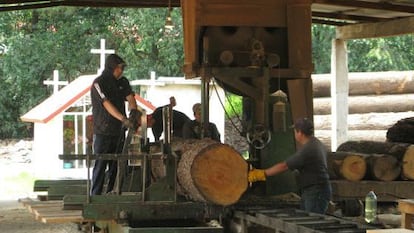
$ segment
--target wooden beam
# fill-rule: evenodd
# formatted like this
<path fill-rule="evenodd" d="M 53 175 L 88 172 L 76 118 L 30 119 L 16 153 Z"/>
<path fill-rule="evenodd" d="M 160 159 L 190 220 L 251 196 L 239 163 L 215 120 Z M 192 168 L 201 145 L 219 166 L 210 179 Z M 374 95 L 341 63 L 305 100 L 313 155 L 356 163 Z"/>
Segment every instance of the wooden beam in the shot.
<path fill-rule="evenodd" d="M 313 3 L 328 5 L 345 6 L 359 8 L 377 9 L 378 10 L 392 11 L 401 12 L 414 13 L 414 7 L 409 6 L 401 4 L 401 5 L 396 4 L 385 1 L 372 2 L 364 1 L 360 1 L 338 0 L 313 0 Z"/>
<path fill-rule="evenodd" d="M 97 1 L 91 0 L 67 0 L 45 1 L 35 1 L 31 0 L 15 1 L 9 0 L 7 1 L 0 1 L 0 11 L 10 11 L 30 9 L 34 9 L 51 7 L 58 6 L 67 6 L 90 7 L 108 7 L 131 8 L 140 8 L 163 7 L 168 7 L 169 2 L 165 0 L 138 0 L 140 1 L 132 0 L 122 0 L 118 1 L 108 0 L 101 0 Z M 180 0 L 171 0 L 171 7 L 180 7 Z"/>
<path fill-rule="evenodd" d="M 346 21 L 329 20 L 322 19 L 315 17 L 312 18 L 312 23 L 315 24 L 322 24 L 334 26 L 342 26 L 350 24 L 351 23 L 344 22 Z"/>
<path fill-rule="evenodd" d="M 368 23 L 352 25 L 348 25 L 340 27 L 337 27 L 336 32 L 336 38 L 346 40 L 352 39 L 373 38 L 395 36 L 409 34 L 414 32 L 414 17 L 407 17 L 405 18 L 397 19 L 384 22 L 372 23 Z"/>
<path fill-rule="evenodd" d="M 312 17 L 316 17 L 323 18 L 349 21 L 360 22 L 378 22 L 386 20 L 385 18 L 368 16 L 353 15 L 341 13 L 340 12 L 336 13 L 329 13 L 313 11 L 312 13 Z"/>

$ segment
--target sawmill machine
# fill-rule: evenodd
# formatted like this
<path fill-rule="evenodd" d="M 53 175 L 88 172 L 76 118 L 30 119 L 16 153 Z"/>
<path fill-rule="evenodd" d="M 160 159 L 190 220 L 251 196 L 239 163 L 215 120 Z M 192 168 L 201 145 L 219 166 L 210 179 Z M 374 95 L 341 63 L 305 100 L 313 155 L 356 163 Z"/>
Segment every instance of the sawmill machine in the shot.
<path fill-rule="evenodd" d="M 243 134 L 249 143 L 247 164 L 257 168 L 265 168 L 277 162 L 284 160 L 296 150 L 293 131 L 290 127 L 294 118 L 303 117 L 313 118 L 311 73 L 313 69 L 311 55 L 311 0 L 258 0 L 254 1 L 214 0 L 182 0 L 181 5 L 183 18 L 185 59 L 183 70 L 187 79 L 201 78 L 202 120 L 209 123 L 209 100 L 212 82 L 221 86 L 227 91 L 243 98 Z M 248 188 L 238 203 L 224 206 L 208 202 L 190 201 L 177 194 L 177 166 L 180 156 L 171 147 L 171 116 L 168 110 L 164 108 L 164 140 L 154 145 L 142 139 L 133 153 L 115 155 L 111 154 L 91 155 L 63 155 L 60 159 L 86 159 L 88 166 L 93 159 L 112 159 L 124 164 L 128 161 L 139 161 L 140 165 L 135 174 L 124 180 L 123 184 L 138 184 L 135 191 L 129 195 L 120 188 L 115 195 L 92 196 L 88 194 L 80 196 L 68 195 L 64 197 L 64 208 L 69 209 L 81 206 L 84 218 L 94 221 L 96 225 L 110 233 L 127 232 L 266 232 L 270 229 L 277 232 L 342 232 L 337 229 L 345 229 L 349 232 L 366 232 L 355 224 L 322 215 L 308 213 L 298 210 L 295 205 L 289 206 L 282 203 L 267 201 L 266 197 L 298 191 L 294 174 L 289 172 L 270 178 L 265 182 L 259 182 Z M 150 161 L 162 161 L 164 175 L 148 183 Z M 212 220 L 218 220 L 219 224 L 209 224 Z M 144 116 L 142 128 L 146 128 Z M 246 182 L 248 169 L 246 165 Z M 152 148 L 160 148 L 156 152 Z M 142 182 L 130 182 L 134 180 Z"/>
<path fill-rule="evenodd" d="M 311 74 L 313 70 L 311 46 L 311 0 L 288 0 L 274 1 L 270 0 L 246 1 L 218 0 L 219 1 L 196 0 L 195 1 L 181 1 L 184 27 L 184 48 L 185 56 L 184 71 L 186 78 L 202 77 L 202 91 L 203 115 L 204 121 L 208 122 L 209 109 L 208 96 L 210 95 L 208 85 L 213 80 L 229 92 L 241 96 L 243 100 L 243 133 L 250 145 L 248 162 L 255 168 L 264 168 L 284 160 L 296 150 L 293 131 L 290 127 L 294 119 L 301 117 L 313 118 L 313 106 Z M 257 192 L 267 195 L 272 195 L 298 191 L 294 176 L 290 171 L 275 177 L 270 177 L 266 183 L 258 186 Z"/>

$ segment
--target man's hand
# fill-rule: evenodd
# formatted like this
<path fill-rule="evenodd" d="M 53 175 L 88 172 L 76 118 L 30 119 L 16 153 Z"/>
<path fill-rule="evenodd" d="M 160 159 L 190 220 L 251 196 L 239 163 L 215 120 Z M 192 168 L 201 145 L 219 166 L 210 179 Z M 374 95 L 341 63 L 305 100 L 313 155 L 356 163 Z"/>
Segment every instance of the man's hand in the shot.
<path fill-rule="evenodd" d="M 257 169 L 253 168 L 253 169 L 249 171 L 248 176 L 248 182 L 251 183 L 258 181 L 265 181 L 266 179 L 265 170 L 259 169 Z"/>
<path fill-rule="evenodd" d="M 130 119 L 134 121 L 137 121 L 137 123 L 142 114 L 136 109 L 132 109 L 130 112 L 129 116 L 129 120 Z"/>
<path fill-rule="evenodd" d="M 128 118 L 124 118 L 122 121 L 122 126 L 125 128 L 129 128 L 127 129 L 132 128 L 134 127 L 134 123 L 129 119 Z"/>

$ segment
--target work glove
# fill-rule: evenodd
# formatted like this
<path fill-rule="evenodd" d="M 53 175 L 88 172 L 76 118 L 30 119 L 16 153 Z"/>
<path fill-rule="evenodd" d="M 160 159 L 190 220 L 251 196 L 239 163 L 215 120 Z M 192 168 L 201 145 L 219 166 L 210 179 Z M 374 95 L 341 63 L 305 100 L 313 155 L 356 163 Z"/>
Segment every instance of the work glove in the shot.
<path fill-rule="evenodd" d="M 251 183 L 259 181 L 265 181 L 266 179 L 265 170 L 261 169 L 256 169 L 254 168 L 248 172 L 248 182 Z"/>
<path fill-rule="evenodd" d="M 125 128 L 129 128 L 127 129 L 131 128 L 134 128 L 134 123 L 128 118 L 124 118 L 122 121 L 122 126 Z"/>

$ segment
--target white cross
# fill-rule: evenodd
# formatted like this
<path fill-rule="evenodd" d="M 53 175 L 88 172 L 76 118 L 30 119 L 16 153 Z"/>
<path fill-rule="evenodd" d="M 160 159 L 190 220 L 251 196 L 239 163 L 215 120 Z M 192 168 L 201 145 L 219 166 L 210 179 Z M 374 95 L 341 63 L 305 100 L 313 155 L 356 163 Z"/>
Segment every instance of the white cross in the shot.
<path fill-rule="evenodd" d="M 97 73 L 99 74 L 104 70 L 105 62 L 105 55 L 107 54 L 111 54 L 115 53 L 115 50 L 110 50 L 105 49 L 105 39 L 101 39 L 100 42 L 100 49 L 91 49 L 91 53 L 96 54 L 100 54 L 100 67 Z"/>
<path fill-rule="evenodd" d="M 59 75 L 58 70 L 54 70 L 53 75 L 53 79 L 52 81 L 48 80 L 43 81 L 43 84 L 48 85 L 53 85 L 53 94 L 56 94 L 59 90 L 59 86 L 64 86 L 68 84 L 68 81 L 59 81 Z"/>

